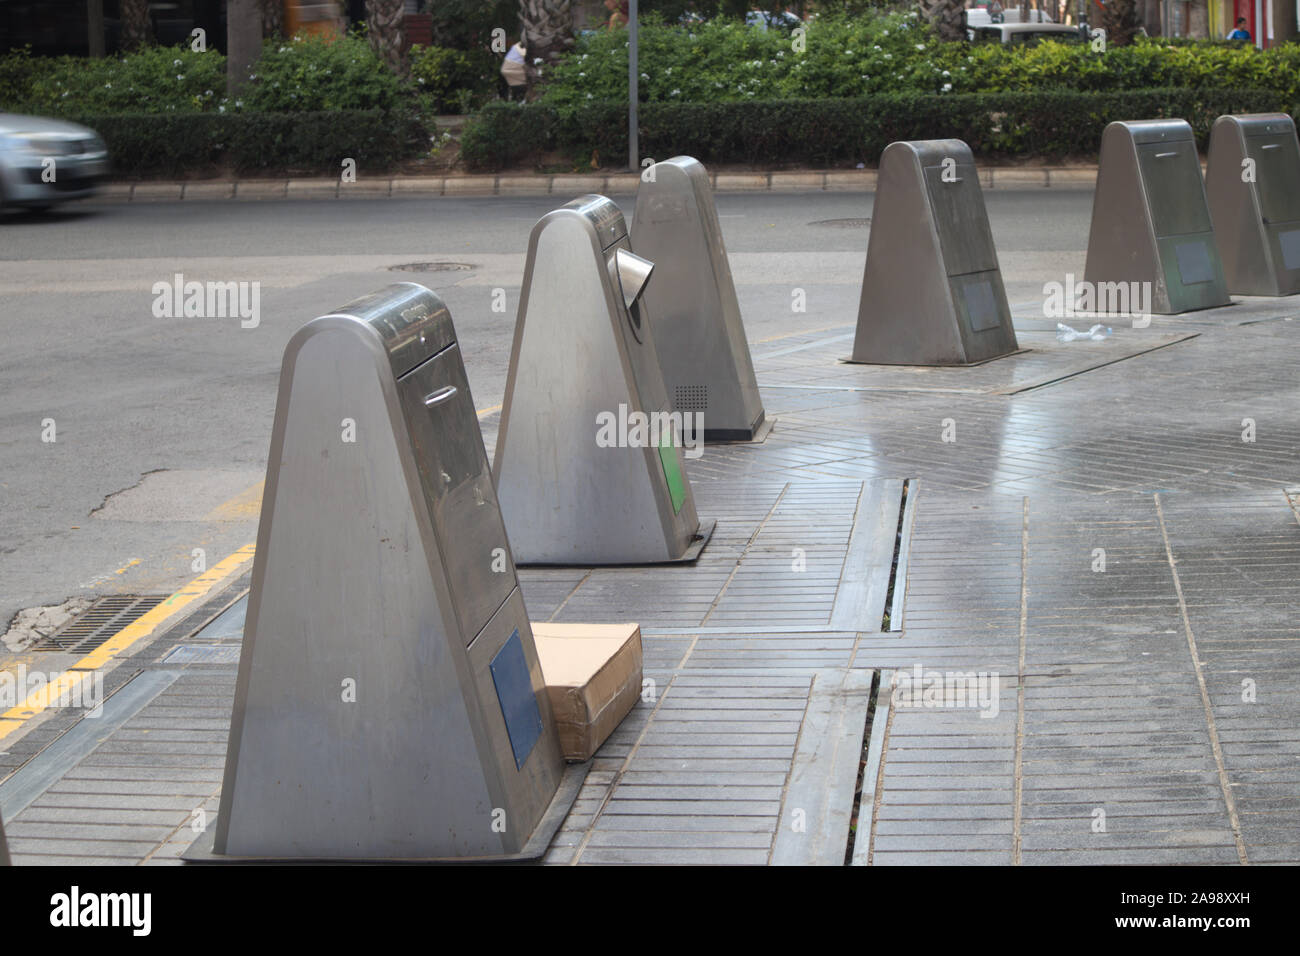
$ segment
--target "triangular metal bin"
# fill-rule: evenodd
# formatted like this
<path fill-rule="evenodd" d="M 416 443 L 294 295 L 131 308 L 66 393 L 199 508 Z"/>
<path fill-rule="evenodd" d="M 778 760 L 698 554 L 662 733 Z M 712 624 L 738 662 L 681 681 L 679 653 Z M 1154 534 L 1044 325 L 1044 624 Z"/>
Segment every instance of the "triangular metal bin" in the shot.
<path fill-rule="evenodd" d="M 1211 131 L 1206 174 L 1207 196 L 1228 293 L 1240 295 L 1281 296 L 1300 293 L 1300 149 L 1294 120 L 1285 113 L 1225 115 L 1218 118 Z"/>
<path fill-rule="evenodd" d="M 936 366 L 976 364 L 1018 351 L 1018 347 L 973 156 L 966 142 L 951 139 L 891 143 L 881 155 L 853 352 L 848 361 L 856 363 Z"/>
<path fill-rule="evenodd" d="M 1230 304 L 1214 233 L 1193 131 L 1185 120 L 1111 122 L 1103 132 L 1084 278 L 1100 303 L 1115 300 L 1107 289 L 1127 291 L 1127 298 L 1145 300 L 1154 314 L 1174 314 Z"/>
<path fill-rule="evenodd" d="M 291 339 L 284 355 L 218 819 L 184 857 L 191 862 L 505 860 L 540 856 L 576 790 L 561 785 L 565 767 L 449 312 L 434 292 L 403 282 L 351 303 L 302 327 Z"/>
<path fill-rule="evenodd" d="M 575 566 L 641 564 L 695 560 L 714 526 L 700 523 L 685 468 L 685 449 L 678 414 L 672 413 L 643 299 L 644 289 L 659 279 L 654 264 L 634 254 L 621 210 L 605 196 L 585 195 L 546 215 L 532 229 L 494 462 L 497 493 L 518 563 Z"/>
<path fill-rule="evenodd" d="M 706 442 L 760 442 L 771 429 L 761 400 L 707 170 L 691 156 L 679 156 L 655 164 L 641 174 L 631 235 L 638 253 L 654 262 L 657 276 L 644 295 L 666 386 L 675 411 L 700 416 Z"/>

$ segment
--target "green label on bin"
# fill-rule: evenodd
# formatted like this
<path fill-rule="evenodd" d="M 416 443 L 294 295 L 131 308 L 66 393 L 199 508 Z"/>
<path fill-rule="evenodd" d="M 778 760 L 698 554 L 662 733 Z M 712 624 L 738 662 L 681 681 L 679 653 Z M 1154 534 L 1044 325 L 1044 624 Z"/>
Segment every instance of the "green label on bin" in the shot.
<path fill-rule="evenodd" d="M 674 514 L 679 513 L 685 497 L 685 482 L 679 464 L 676 448 L 673 442 L 673 435 L 671 432 L 660 439 L 659 454 L 661 464 L 668 486 Z"/>

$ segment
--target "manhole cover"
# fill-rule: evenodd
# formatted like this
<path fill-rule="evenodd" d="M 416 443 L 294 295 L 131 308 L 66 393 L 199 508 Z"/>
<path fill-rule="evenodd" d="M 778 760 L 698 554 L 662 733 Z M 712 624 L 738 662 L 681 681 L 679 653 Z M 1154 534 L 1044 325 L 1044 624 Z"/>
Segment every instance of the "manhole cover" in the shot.
<path fill-rule="evenodd" d="M 818 226 L 824 226 L 838 228 L 864 228 L 870 225 L 871 221 L 870 217 L 864 218 L 845 218 L 831 219 L 811 222 L 809 225 Z"/>
<path fill-rule="evenodd" d="M 429 272 L 460 271 L 470 271 L 477 267 L 470 264 L 451 262 L 417 262 L 390 266 L 388 271 L 398 271 L 424 273 Z"/>
<path fill-rule="evenodd" d="M 166 599 L 166 595 L 114 595 L 98 599 L 84 612 L 48 636 L 35 643 L 29 650 L 81 653 L 96 649 L 138 617 L 162 603 Z"/>

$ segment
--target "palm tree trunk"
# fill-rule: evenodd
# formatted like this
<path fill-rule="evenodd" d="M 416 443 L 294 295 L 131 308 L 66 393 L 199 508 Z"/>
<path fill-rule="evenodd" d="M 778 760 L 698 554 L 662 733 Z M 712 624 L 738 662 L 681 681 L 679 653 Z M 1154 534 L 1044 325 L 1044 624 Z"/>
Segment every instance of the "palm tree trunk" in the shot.
<path fill-rule="evenodd" d="M 1138 26 L 1137 7 L 1135 0 L 1109 0 L 1104 9 L 1101 23 L 1105 27 L 1108 46 L 1125 46 L 1130 44 Z"/>
<path fill-rule="evenodd" d="M 545 63 L 553 63 L 565 52 L 573 47 L 573 13 L 571 0 L 520 0 L 520 24 L 530 66 L 529 75 L 534 75 L 530 65 L 539 58 Z"/>
<path fill-rule="evenodd" d="M 121 0 L 120 5 L 121 31 L 121 45 L 124 50 L 134 50 L 149 43 L 151 39 L 151 25 L 148 0 Z"/>
<path fill-rule="evenodd" d="M 401 74 L 404 69 L 402 52 L 405 0 L 366 0 L 367 32 L 372 48 L 394 72 Z"/>
<path fill-rule="evenodd" d="M 1197 38 L 1209 38 L 1208 0 L 1191 0 L 1189 7 L 1188 35 Z"/>
<path fill-rule="evenodd" d="M 963 0 L 919 0 L 921 16 L 933 25 L 940 38 L 946 40 L 961 40 L 965 38 L 962 24 Z"/>

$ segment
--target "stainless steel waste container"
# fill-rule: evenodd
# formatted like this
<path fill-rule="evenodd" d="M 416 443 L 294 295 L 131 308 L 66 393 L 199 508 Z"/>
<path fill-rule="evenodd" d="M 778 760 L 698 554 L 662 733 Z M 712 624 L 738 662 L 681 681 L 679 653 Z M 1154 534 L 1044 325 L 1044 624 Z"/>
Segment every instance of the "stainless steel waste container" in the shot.
<path fill-rule="evenodd" d="M 521 563 L 583 566 L 681 561 L 696 559 L 712 529 L 712 522 L 701 525 L 686 474 L 679 415 L 671 409 L 642 296 L 655 264 L 633 254 L 622 211 L 606 197 L 589 194 L 545 215 L 531 232 L 494 463 L 497 492 L 516 558 Z"/>
<path fill-rule="evenodd" d="M 1131 289 L 1138 282 L 1138 294 L 1148 301 L 1152 312 L 1166 315 L 1230 304 L 1215 239 L 1193 132 L 1187 122 L 1175 119 L 1109 123 L 1103 134 L 1085 270 L 1085 282 L 1098 291 L 1105 282 Z M 1108 298 L 1097 291 L 1098 305 Z"/>
<path fill-rule="evenodd" d="M 972 152 L 964 141 L 951 139 L 891 143 L 881 157 L 851 362 L 932 366 L 975 364 L 1019 350 Z"/>
<path fill-rule="evenodd" d="M 1208 201 L 1228 292 L 1241 295 L 1278 296 L 1300 293 L 1300 147 L 1294 122 L 1286 113 L 1221 115 L 1211 130 L 1206 177 Z"/>
<path fill-rule="evenodd" d="M 706 442 L 745 442 L 763 439 L 771 427 L 765 416 L 706 167 L 690 156 L 680 156 L 658 163 L 641 176 L 631 234 L 636 251 L 655 263 L 656 278 L 643 293 L 665 382 L 675 411 L 702 416 Z"/>
<path fill-rule="evenodd" d="M 436 295 L 419 285 L 401 282 L 309 322 L 292 337 L 284 355 L 219 812 L 210 847 L 199 840 L 186 859 L 387 860 L 512 858 L 541 854 L 550 836 L 537 830 L 554 822 L 564 764 L 450 314 Z"/>

